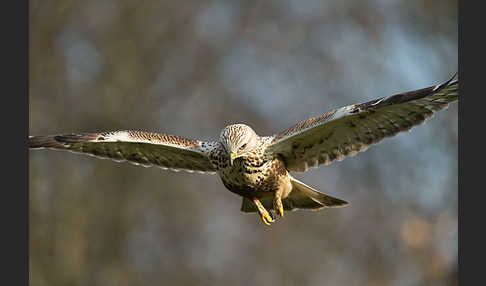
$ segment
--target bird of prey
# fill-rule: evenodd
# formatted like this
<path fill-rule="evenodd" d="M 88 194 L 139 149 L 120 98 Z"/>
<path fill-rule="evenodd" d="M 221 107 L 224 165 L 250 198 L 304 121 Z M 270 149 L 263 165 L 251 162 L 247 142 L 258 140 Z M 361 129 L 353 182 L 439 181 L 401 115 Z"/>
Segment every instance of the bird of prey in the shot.
<path fill-rule="evenodd" d="M 293 178 L 288 172 L 303 172 L 312 167 L 337 161 L 365 150 L 371 145 L 423 122 L 437 111 L 442 109 L 458 99 L 459 82 L 454 77 L 442 84 L 377 99 L 368 102 L 341 107 L 319 116 L 302 121 L 279 133 L 269 136 L 258 136 L 251 127 L 244 124 L 227 125 L 222 131 L 217 141 L 199 141 L 178 136 L 137 131 L 122 131 L 41 136 L 29 136 L 29 149 L 48 148 L 88 154 L 117 161 L 126 161 L 146 166 L 158 166 L 164 169 L 195 171 L 206 173 L 217 173 L 228 190 L 243 197 L 241 211 L 246 212 L 257 212 L 265 224 L 270 225 L 278 215 L 282 217 L 285 210 L 305 209 L 316 210 L 329 207 L 341 207 L 347 205 L 345 201 L 323 193 Z"/>

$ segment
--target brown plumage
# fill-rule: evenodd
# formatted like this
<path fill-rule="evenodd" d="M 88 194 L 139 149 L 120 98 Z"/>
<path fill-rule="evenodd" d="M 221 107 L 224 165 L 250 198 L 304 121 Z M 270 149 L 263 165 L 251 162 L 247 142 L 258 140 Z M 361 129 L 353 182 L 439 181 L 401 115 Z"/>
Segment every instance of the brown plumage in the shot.
<path fill-rule="evenodd" d="M 290 175 L 288 171 L 305 171 L 309 168 L 339 160 L 365 150 L 368 146 L 423 122 L 437 111 L 446 107 L 449 103 L 457 100 L 459 82 L 452 79 L 442 84 L 336 109 L 320 116 L 303 121 L 275 135 L 263 137 L 257 135 L 249 126 L 242 124 L 234 124 L 224 128 L 218 140 L 206 142 L 170 135 L 136 131 L 123 131 L 45 136 L 29 136 L 29 145 L 30 149 L 45 148 L 64 150 L 148 166 L 154 165 L 166 169 L 193 171 L 208 173 L 217 173 L 228 190 L 243 197 L 241 209 L 244 212 L 258 212 L 266 225 L 274 221 L 275 217 L 271 210 L 283 217 L 284 210 L 305 209 L 317 210 L 322 208 L 344 206 L 349 203 L 318 191 L 298 181 Z"/>

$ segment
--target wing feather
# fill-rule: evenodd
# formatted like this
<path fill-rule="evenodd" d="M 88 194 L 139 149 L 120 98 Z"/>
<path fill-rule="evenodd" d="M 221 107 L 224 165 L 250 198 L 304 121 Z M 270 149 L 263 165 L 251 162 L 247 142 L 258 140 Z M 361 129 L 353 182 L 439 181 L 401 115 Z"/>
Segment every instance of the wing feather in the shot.
<path fill-rule="evenodd" d="M 302 121 L 282 132 L 275 135 L 265 151 L 268 154 L 280 156 L 285 162 L 288 169 L 292 171 L 304 171 L 311 167 L 316 167 L 320 164 L 328 164 L 336 160 L 341 160 L 348 156 L 352 156 L 361 151 L 365 150 L 372 144 L 380 142 L 384 138 L 394 136 L 400 132 L 407 130 L 431 117 L 435 112 L 447 107 L 449 103 L 457 100 L 459 83 L 455 76 L 446 82 L 435 86 L 381 98 L 360 104 L 351 105 L 339 108 L 317 117 Z"/>
<path fill-rule="evenodd" d="M 113 131 L 115 132 L 71 134 L 41 136 L 29 136 L 29 148 L 33 149 L 44 148 L 63 150 L 95 156 L 103 159 L 108 158 L 118 162 L 128 161 L 134 164 L 145 166 L 158 166 L 164 169 L 192 171 L 197 171 L 205 173 L 214 173 L 215 170 L 208 157 L 208 153 L 216 146 L 216 142 L 205 142 L 172 135 L 161 134 L 138 131 Z"/>

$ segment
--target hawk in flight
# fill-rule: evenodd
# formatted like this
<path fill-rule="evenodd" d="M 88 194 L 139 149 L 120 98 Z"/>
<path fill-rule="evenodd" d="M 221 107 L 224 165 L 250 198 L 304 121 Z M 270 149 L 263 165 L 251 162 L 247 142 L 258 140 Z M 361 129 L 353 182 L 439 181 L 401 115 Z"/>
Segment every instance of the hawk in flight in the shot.
<path fill-rule="evenodd" d="M 309 168 L 343 159 L 365 150 L 371 145 L 423 122 L 437 111 L 447 107 L 449 103 L 457 100 L 459 83 L 454 77 L 446 82 L 438 85 L 339 108 L 319 116 L 302 121 L 281 132 L 271 136 L 258 136 L 251 127 L 244 124 L 229 125 L 223 129 L 218 140 L 212 141 L 199 141 L 172 135 L 135 131 L 122 131 L 41 136 L 29 136 L 29 149 L 48 148 L 88 154 L 117 161 L 126 161 L 146 166 L 158 166 L 164 169 L 195 171 L 206 173 L 217 173 L 228 190 L 243 197 L 241 211 L 246 212 L 258 212 L 263 222 L 268 225 L 275 220 L 277 214 L 282 217 L 285 211 L 300 209 L 309 209 L 316 210 L 328 207 L 341 207 L 347 205 L 346 201 L 330 196 L 312 188 L 292 177 L 289 172 L 304 172 Z"/>

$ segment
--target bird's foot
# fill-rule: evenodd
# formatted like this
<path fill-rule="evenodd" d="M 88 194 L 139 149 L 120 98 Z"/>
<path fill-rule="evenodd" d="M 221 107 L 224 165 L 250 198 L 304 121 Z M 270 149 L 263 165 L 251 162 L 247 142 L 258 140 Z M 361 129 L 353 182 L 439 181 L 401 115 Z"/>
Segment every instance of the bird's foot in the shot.
<path fill-rule="evenodd" d="M 264 223 L 269 226 L 270 226 L 271 223 L 275 221 L 270 215 L 267 211 L 266 213 L 261 214 L 261 218 L 263 222 Z"/>
<path fill-rule="evenodd" d="M 275 221 L 268 211 L 264 208 L 263 204 L 261 203 L 259 199 L 255 198 L 253 198 L 253 201 L 259 213 L 264 224 L 269 225 L 273 222 Z"/>

